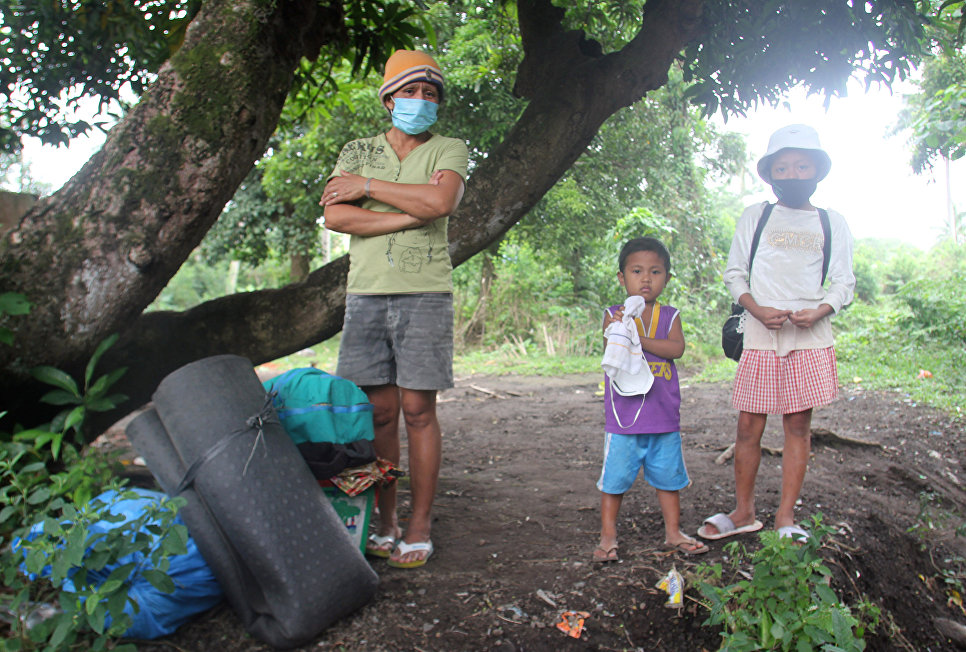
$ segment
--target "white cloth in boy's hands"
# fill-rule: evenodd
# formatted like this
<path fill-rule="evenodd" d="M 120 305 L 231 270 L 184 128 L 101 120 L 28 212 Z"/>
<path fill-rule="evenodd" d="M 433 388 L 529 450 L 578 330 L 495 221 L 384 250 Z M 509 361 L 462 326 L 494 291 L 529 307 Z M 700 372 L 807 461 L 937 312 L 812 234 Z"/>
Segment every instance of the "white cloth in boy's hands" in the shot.
<path fill-rule="evenodd" d="M 645 306 L 645 300 L 639 296 L 631 296 L 625 301 L 622 321 L 610 323 L 605 330 L 606 344 L 601 366 L 610 379 L 613 391 L 626 396 L 646 394 L 653 382 L 653 376 L 648 365 L 644 359 L 639 336 L 634 320 L 642 314 Z"/>

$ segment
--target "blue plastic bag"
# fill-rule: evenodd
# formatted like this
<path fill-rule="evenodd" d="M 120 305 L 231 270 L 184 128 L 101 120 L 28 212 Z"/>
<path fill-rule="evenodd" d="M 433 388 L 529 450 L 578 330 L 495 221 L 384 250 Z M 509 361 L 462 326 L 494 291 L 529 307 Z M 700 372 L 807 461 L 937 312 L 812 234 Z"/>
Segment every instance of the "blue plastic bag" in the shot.
<path fill-rule="evenodd" d="M 186 543 L 187 553 L 170 557 L 167 573 L 176 586 L 174 593 L 162 593 L 143 577 L 143 571 L 154 569 L 149 560 L 141 553 L 129 555 L 98 571 L 89 573 L 89 577 L 96 586 L 103 583 L 113 570 L 125 564 L 133 563 L 137 566 L 130 579 L 129 597 L 137 602 L 139 609 L 136 613 L 129 602 L 123 610 L 133 618 L 132 626 L 123 634 L 127 638 L 152 639 L 170 634 L 195 615 L 213 607 L 223 600 L 223 593 L 214 576 L 198 550 L 193 539 L 189 536 Z M 118 493 L 112 490 L 102 493 L 96 499 L 110 506 L 110 513 L 123 517 L 123 521 L 113 522 L 104 520 L 93 524 L 89 529 L 90 533 L 105 532 L 115 529 L 141 516 L 149 504 L 160 502 L 166 496 L 162 493 L 136 488 L 124 490 L 139 493 L 140 498 L 116 499 Z M 67 591 L 75 591 L 74 583 L 68 578 L 62 582 L 61 588 Z M 42 532 L 44 524 L 38 523 L 31 528 L 30 538 Z M 50 567 L 45 567 L 41 574 L 49 577 Z M 19 548 L 19 541 L 13 541 L 13 550 Z M 142 529 L 141 533 L 154 537 L 151 533 Z M 183 525 L 180 515 L 174 521 Z M 108 615 L 107 627 L 111 623 Z"/>

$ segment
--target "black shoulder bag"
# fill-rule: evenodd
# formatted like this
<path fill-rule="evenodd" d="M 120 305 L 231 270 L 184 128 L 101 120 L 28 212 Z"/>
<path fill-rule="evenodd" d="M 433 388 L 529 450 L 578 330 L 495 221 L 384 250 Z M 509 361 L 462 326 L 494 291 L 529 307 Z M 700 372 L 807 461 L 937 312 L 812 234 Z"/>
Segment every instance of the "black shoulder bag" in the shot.
<path fill-rule="evenodd" d="M 740 359 L 743 349 L 743 334 L 737 330 L 741 317 L 745 311 L 744 307 L 737 303 L 732 303 L 731 311 L 722 328 L 722 348 L 726 357 L 736 361 Z M 826 210 L 817 208 L 820 218 L 824 236 L 822 282 L 823 286 L 826 279 L 830 258 L 830 248 L 831 242 L 829 216 Z M 748 277 L 750 281 L 753 262 L 763 230 L 775 205 L 770 203 L 765 206 L 757 224 L 750 250 L 748 272 Z"/>

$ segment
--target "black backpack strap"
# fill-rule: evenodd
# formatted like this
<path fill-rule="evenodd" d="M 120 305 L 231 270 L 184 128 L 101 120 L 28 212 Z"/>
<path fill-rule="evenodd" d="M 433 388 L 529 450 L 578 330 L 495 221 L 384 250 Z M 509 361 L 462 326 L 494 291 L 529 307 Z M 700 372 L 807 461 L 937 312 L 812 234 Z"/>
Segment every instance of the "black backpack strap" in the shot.
<path fill-rule="evenodd" d="M 751 276 L 751 270 L 756 252 L 758 248 L 761 236 L 764 228 L 775 205 L 767 202 L 758 221 L 751 246 L 749 257 L 748 275 L 749 283 Z"/>
<path fill-rule="evenodd" d="M 830 222 L 828 212 L 824 209 L 819 208 L 818 211 L 820 218 L 824 237 L 823 246 L 823 257 L 822 279 L 821 284 L 824 285 L 826 279 L 830 261 L 831 235 Z"/>

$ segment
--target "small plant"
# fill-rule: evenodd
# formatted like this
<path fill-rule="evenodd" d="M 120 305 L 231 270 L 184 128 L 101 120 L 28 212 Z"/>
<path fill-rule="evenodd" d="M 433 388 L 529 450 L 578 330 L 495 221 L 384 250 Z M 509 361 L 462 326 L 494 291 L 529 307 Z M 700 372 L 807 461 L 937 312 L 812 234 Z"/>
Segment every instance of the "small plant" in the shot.
<path fill-rule="evenodd" d="M 36 378 L 57 388 L 41 398 L 49 404 L 68 406 L 47 425 L 0 436 L 0 612 L 9 622 L 9 634 L 0 643 L 0 651 L 91 649 L 137 650 L 133 645 L 116 646 L 115 638 L 128 630 L 132 622 L 131 612 L 141 608 L 129 594 L 133 580 L 141 577 L 163 593 L 175 590 L 168 572 L 170 556 L 186 552 L 187 529 L 173 521 L 182 498 L 148 506 L 142 513 L 113 528 L 104 526 L 126 520 L 110 511 L 115 502 L 137 495 L 120 491 L 124 481 L 113 479 L 114 456 L 83 449 L 83 424 L 89 413 L 110 410 L 127 398 L 109 391 L 126 370 L 119 369 L 93 380 L 97 361 L 117 339 L 114 335 L 100 344 L 87 366 L 82 389 L 68 374 L 52 367 L 39 367 L 32 372 Z M 25 314 L 30 306 L 0 294 L 0 314 Z M 91 498 L 108 486 L 116 497 L 108 502 Z M 9 331 L 0 328 L 0 342 L 10 344 Z"/>
<path fill-rule="evenodd" d="M 8 540 L 15 530 L 43 518 L 51 509 L 50 504 L 57 499 L 83 505 L 104 488 L 114 475 L 117 454 L 88 450 L 82 454 L 69 444 L 65 449 L 62 461 L 64 466 L 63 471 L 52 473 L 48 467 L 49 455 L 37 450 L 25 442 L 0 442 L 0 540 Z"/>
<path fill-rule="evenodd" d="M 839 600 L 829 584 L 831 573 L 818 553 L 823 539 L 833 531 L 822 524 L 820 515 L 813 518 L 812 537 L 805 543 L 797 544 L 779 538 L 777 532 L 770 531 L 760 534 L 761 548 L 752 554 L 738 541 L 726 546 L 733 576 L 740 579 L 725 586 L 699 581 L 699 589 L 710 612 L 705 625 L 722 626 L 722 649 L 739 651 L 750 650 L 825 650 L 860 651 L 865 649 L 864 635 L 867 624 L 871 627 L 878 624 L 879 609 L 865 600 L 855 608 L 861 619 L 845 604 Z M 721 564 L 701 572 L 705 577 L 722 578 Z M 744 571 L 742 567 L 752 567 L 751 575 Z"/>
<path fill-rule="evenodd" d="M 56 608 L 50 617 L 28 626 L 25 618 L 15 618 L 11 629 L 19 646 L 11 649 L 69 649 L 77 646 L 92 649 L 108 649 L 111 639 L 121 635 L 133 624 L 132 616 L 124 610 L 130 603 L 135 611 L 140 607 L 128 594 L 135 578 L 142 578 L 160 591 L 170 593 L 176 588 L 167 573 L 170 556 L 186 553 L 187 528 L 174 522 L 177 510 L 185 501 L 179 498 L 149 504 L 139 516 L 126 520 L 112 509 L 122 500 L 140 498 L 138 493 L 114 489 L 107 502 L 97 498 L 80 507 L 59 500 L 51 504 L 52 511 L 60 512 L 58 518 L 49 515 L 29 530 L 4 553 L 3 581 L 13 594 L 7 610 L 20 616 L 36 604 L 54 604 Z M 135 646 L 122 646 L 113 649 L 135 650 Z"/>
<path fill-rule="evenodd" d="M 32 441 L 35 448 L 40 449 L 49 444 L 53 460 L 58 460 L 64 437 L 72 430 L 74 442 L 79 446 L 84 445 L 82 427 L 89 412 L 102 412 L 111 410 L 127 400 L 127 395 L 110 393 L 111 388 L 126 372 L 125 366 L 93 380 L 94 371 L 100 358 L 119 339 L 116 333 L 101 342 L 88 362 L 85 372 L 83 390 L 79 387 L 75 380 L 65 372 L 50 366 L 38 366 L 30 371 L 37 380 L 57 388 L 42 396 L 41 401 L 50 405 L 67 406 L 46 426 L 17 433 L 15 439 Z"/>
<path fill-rule="evenodd" d="M 11 292 L 0 293 L 0 316 L 4 315 L 21 316 L 29 313 L 30 308 L 30 304 L 23 295 Z M 0 326 L 0 343 L 8 345 L 12 345 L 14 340 L 14 335 L 12 331 L 4 326 Z"/>
<path fill-rule="evenodd" d="M 942 559 L 942 566 L 933 558 L 934 540 L 937 536 L 951 530 L 957 537 L 966 535 L 966 523 L 959 514 L 944 507 L 942 497 L 934 492 L 924 491 L 919 494 L 919 512 L 915 523 L 906 530 L 919 538 L 920 550 L 929 551 L 933 565 L 941 576 L 949 603 L 957 605 L 966 613 L 963 597 L 966 593 L 964 585 L 964 568 L 966 568 L 966 559 L 956 555 Z"/>
<path fill-rule="evenodd" d="M 922 491 L 919 495 L 919 511 L 915 523 L 906 530 L 916 535 L 920 542 L 920 548 L 925 551 L 930 544 L 930 535 L 934 535 L 938 531 L 946 529 L 955 516 L 947 510 L 942 507 L 942 498 L 934 492 Z"/>

